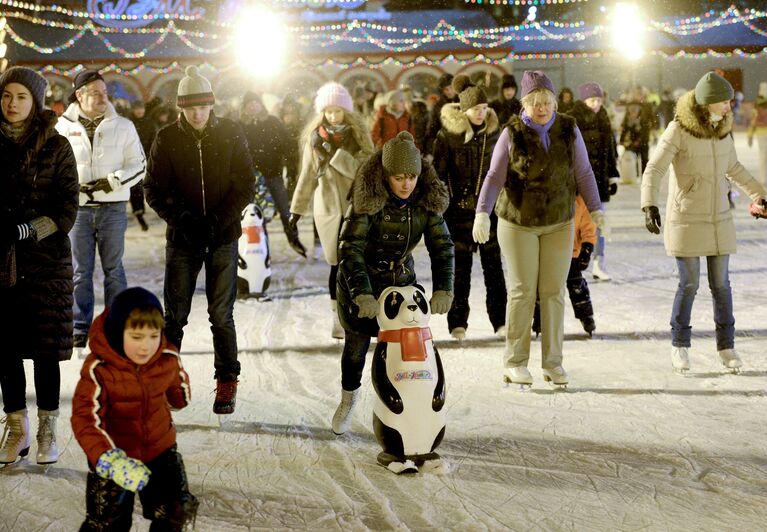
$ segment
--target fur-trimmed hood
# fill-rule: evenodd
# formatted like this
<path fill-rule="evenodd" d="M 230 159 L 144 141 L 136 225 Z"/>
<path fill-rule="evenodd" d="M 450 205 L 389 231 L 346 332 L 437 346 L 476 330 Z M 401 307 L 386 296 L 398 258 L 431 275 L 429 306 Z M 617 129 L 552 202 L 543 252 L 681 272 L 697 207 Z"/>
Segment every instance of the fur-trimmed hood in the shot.
<path fill-rule="evenodd" d="M 710 121 L 709 112 L 707 107 L 698 105 L 695 101 L 695 95 L 693 89 L 679 98 L 676 106 L 675 115 L 675 119 L 684 131 L 697 138 L 712 138 L 721 139 L 727 136 L 732 131 L 733 117 L 731 112 L 726 115 L 719 123 L 714 124 Z"/>
<path fill-rule="evenodd" d="M 382 149 L 373 154 L 358 170 L 349 195 L 353 209 L 355 213 L 372 215 L 380 211 L 391 197 L 391 193 L 387 185 L 387 179 L 382 164 Z M 422 158 L 422 170 L 411 198 L 411 205 L 422 207 L 428 211 L 441 214 L 446 210 L 449 204 L 449 195 L 447 187 L 438 177 L 436 172 L 432 165 Z"/>
<path fill-rule="evenodd" d="M 471 141 L 475 134 L 471 124 L 465 112 L 461 111 L 459 103 L 450 103 L 444 105 L 440 112 L 441 123 L 447 132 L 453 135 L 463 135 L 463 142 L 467 143 Z M 499 130 L 499 120 L 497 114 L 492 108 L 488 107 L 488 113 L 485 120 L 485 127 L 479 132 L 486 132 L 489 136 Z"/>

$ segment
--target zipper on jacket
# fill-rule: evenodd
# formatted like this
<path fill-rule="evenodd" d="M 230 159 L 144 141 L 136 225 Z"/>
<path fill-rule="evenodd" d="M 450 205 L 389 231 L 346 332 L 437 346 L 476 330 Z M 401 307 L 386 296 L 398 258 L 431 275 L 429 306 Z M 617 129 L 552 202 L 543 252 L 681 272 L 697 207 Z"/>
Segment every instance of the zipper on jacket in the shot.
<path fill-rule="evenodd" d="M 197 139 L 197 144 L 199 155 L 200 168 L 201 176 L 201 191 L 202 203 L 203 215 L 207 217 L 207 212 L 205 192 L 204 170 L 203 167 L 202 138 Z"/>
<path fill-rule="evenodd" d="M 144 454 L 147 449 L 147 443 L 146 445 L 148 431 L 147 429 L 146 422 L 148 414 L 147 410 L 149 401 L 147 396 L 146 389 L 143 384 L 141 373 L 141 366 L 136 366 L 136 376 L 142 396 L 141 421 L 142 432 L 141 437 L 141 442 L 142 454 Z"/>
<path fill-rule="evenodd" d="M 717 227 L 719 222 L 719 214 L 717 206 L 718 194 L 719 194 L 718 185 L 718 177 L 716 169 L 717 168 L 716 147 L 717 139 L 712 139 L 711 142 L 712 154 L 714 173 L 714 181 L 713 185 L 716 190 L 712 190 L 711 197 L 712 195 L 712 218 L 714 222 L 714 237 L 717 254 L 719 254 L 719 247 Z M 729 207 L 729 197 L 728 199 L 728 209 Z"/>

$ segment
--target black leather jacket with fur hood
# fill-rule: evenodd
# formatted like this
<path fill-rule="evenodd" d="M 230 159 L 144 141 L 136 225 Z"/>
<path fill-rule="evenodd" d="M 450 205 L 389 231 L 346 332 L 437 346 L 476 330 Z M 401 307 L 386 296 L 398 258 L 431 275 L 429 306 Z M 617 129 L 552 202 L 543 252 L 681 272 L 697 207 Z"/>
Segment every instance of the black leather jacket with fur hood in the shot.
<path fill-rule="evenodd" d="M 403 208 L 398 206 L 389 190 L 381 160 L 383 151 L 379 150 L 360 167 L 350 192 L 351 205 L 347 211 L 339 239 L 339 266 L 337 298 L 341 323 L 346 329 L 376 335 L 379 328 L 376 319 L 358 319 L 354 298 L 361 294 L 370 294 L 376 297 L 388 286 L 405 286 L 417 283 L 412 252 L 423 236 L 431 261 L 433 290 L 453 291 L 454 265 L 454 246 L 442 214 L 448 206 L 449 199 L 446 186 L 439 180 L 433 167 L 422 159 L 422 171 L 409 201 Z"/>

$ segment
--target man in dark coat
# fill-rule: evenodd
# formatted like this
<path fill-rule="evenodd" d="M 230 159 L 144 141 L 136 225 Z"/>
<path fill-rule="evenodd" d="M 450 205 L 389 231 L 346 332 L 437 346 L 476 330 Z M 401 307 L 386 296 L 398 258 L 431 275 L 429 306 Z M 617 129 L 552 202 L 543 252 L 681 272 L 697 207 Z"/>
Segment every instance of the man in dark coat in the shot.
<path fill-rule="evenodd" d="M 518 86 L 515 77 L 509 73 L 502 76 L 501 87 L 501 94 L 499 98 L 491 103 L 491 107 L 497 115 L 501 126 L 505 125 L 511 116 L 518 116 L 521 110 L 521 102 L 516 97 Z"/>
<path fill-rule="evenodd" d="M 422 148 L 423 155 L 428 157 L 432 154 L 434 141 L 442 126 L 440 114 L 443 106 L 449 103 L 457 103 L 458 97 L 452 86 L 453 74 L 445 73 L 438 79 L 438 86 L 439 98 L 431 110 L 429 121 L 424 138 L 424 144 Z"/>
<path fill-rule="evenodd" d="M 200 75 L 196 67 L 190 66 L 179 84 L 177 104 L 183 112 L 177 121 L 160 130 L 152 147 L 145 190 L 148 203 L 167 223 L 166 264 L 164 294 L 166 313 L 166 336 L 171 343 L 180 347 L 199 271 L 205 264 L 209 319 L 213 335 L 216 394 L 213 410 L 220 415 L 234 412 L 240 364 L 237 359 L 237 342 L 233 314 L 236 295 L 238 239 L 241 234 L 241 212 L 255 196 L 255 174 L 244 133 L 240 125 L 230 120 L 217 118 L 211 112 L 215 100 L 209 81 Z"/>

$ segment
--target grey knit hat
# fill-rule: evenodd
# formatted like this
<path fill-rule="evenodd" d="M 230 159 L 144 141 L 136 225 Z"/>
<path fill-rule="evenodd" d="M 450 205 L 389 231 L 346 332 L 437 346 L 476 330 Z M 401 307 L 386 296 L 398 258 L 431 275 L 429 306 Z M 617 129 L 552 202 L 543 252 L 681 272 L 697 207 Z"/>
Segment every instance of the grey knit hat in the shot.
<path fill-rule="evenodd" d="M 47 86 L 47 82 L 45 78 L 33 70 L 25 67 L 14 66 L 5 71 L 0 78 L 0 93 L 10 83 L 18 83 L 24 86 L 30 91 L 38 112 L 44 108 L 45 94 Z"/>
<path fill-rule="evenodd" d="M 408 131 L 402 131 L 395 137 L 386 142 L 383 148 L 382 160 L 382 164 L 387 176 L 406 174 L 420 175 L 421 171 L 421 155 L 418 149 L 415 145 L 413 136 Z"/>
<path fill-rule="evenodd" d="M 695 100 L 701 106 L 730 100 L 734 98 L 734 91 L 732 86 L 726 79 L 714 72 L 708 72 L 697 83 L 695 89 Z"/>
<path fill-rule="evenodd" d="M 477 105 L 484 103 L 488 103 L 487 95 L 482 87 L 472 84 L 468 76 L 462 74 L 457 76 L 453 80 L 452 85 L 459 97 L 460 107 L 460 111 L 466 111 Z"/>

